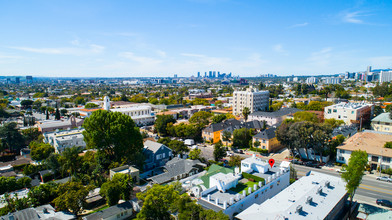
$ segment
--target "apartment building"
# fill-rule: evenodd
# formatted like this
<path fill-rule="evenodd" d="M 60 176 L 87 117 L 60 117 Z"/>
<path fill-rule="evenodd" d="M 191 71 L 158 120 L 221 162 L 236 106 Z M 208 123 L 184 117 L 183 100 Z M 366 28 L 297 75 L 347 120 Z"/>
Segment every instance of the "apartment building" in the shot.
<path fill-rule="evenodd" d="M 390 118 L 390 114 L 389 112 L 387 113 L 383 113 L 372 119 L 371 124 L 372 129 L 376 131 L 387 132 L 392 133 L 392 119 Z"/>
<path fill-rule="evenodd" d="M 253 157 L 245 159 L 241 161 L 241 170 L 237 167 L 233 172 L 219 173 L 207 171 L 206 178 L 201 177 L 201 184 L 193 188 L 193 191 L 202 190 L 198 197 L 200 198 L 197 203 L 203 206 L 204 208 L 213 210 L 217 212 L 221 211 L 232 219 L 233 219 L 234 215 L 240 212 L 254 204 L 260 204 L 274 196 L 284 189 L 289 186 L 289 179 L 290 173 L 289 162 L 285 161 L 278 167 L 276 166 L 271 167 L 267 162 L 253 156 Z M 194 182 L 198 182 L 196 179 Z"/>
<path fill-rule="evenodd" d="M 370 120 L 371 116 L 373 113 L 374 109 L 374 105 L 365 103 L 346 103 L 342 102 L 338 104 L 325 107 L 324 112 L 324 118 L 327 119 L 331 119 L 333 118 L 338 120 L 342 120 L 344 121 L 346 125 L 356 124 L 360 125 Z"/>
<path fill-rule="evenodd" d="M 251 113 L 257 111 L 264 111 L 268 109 L 269 103 L 269 91 L 260 91 L 251 86 L 244 91 L 234 91 L 233 95 L 233 99 L 232 103 L 233 107 L 233 114 L 236 115 L 241 115 L 244 108 L 248 107 Z"/>
<path fill-rule="evenodd" d="M 392 141 L 392 134 L 390 133 L 373 131 L 371 130 L 364 130 L 366 131 L 357 133 L 345 141 L 342 145 L 337 147 L 336 161 L 340 163 L 348 164 L 348 161 L 353 151 L 358 150 L 367 151 L 369 164 L 372 170 L 376 170 L 380 165 L 382 169 L 392 168 L 392 149 L 384 148 L 385 143 Z"/>
<path fill-rule="evenodd" d="M 284 148 L 283 147 L 277 139 L 275 134 L 276 128 L 271 127 L 271 128 L 266 129 L 253 136 L 253 143 L 255 143 L 257 141 L 261 144 L 257 147 L 259 148 L 268 150 L 268 153 L 272 152 L 276 152 L 282 148 Z"/>
<path fill-rule="evenodd" d="M 237 215 L 236 219 L 246 220 L 261 219 L 283 219 L 287 220 L 300 219 L 343 219 L 345 209 L 344 207 L 348 197 L 345 187 L 345 183 L 341 178 L 313 171 L 311 171 L 308 175 L 301 178 L 275 196 L 261 204 L 254 204 Z"/>
<path fill-rule="evenodd" d="M 84 141 L 84 137 L 82 133 L 85 129 L 74 129 L 72 130 L 58 131 L 56 132 L 44 133 L 44 142 L 49 144 L 53 146 L 55 150 L 55 153 L 59 153 L 63 152 L 66 148 L 69 148 L 74 146 L 78 146 L 83 148 L 83 150 L 86 146 L 86 144 Z"/>

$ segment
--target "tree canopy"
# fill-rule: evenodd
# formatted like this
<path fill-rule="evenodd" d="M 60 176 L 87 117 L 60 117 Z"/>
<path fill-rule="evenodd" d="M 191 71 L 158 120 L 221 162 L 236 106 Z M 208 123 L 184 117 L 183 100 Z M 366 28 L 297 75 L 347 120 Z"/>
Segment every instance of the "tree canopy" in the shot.
<path fill-rule="evenodd" d="M 118 112 L 110 112 L 103 110 L 97 110 L 90 117 L 85 119 L 83 126 L 85 130 L 83 133 L 86 144 L 88 148 L 98 149 L 98 150 L 103 152 L 115 161 L 120 161 L 123 159 L 127 161 L 131 161 L 135 164 L 141 165 L 143 161 L 142 158 L 143 141 L 142 136 L 139 130 L 135 125 L 131 117 Z"/>
<path fill-rule="evenodd" d="M 159 134 L 160 135 L 165 136 L 169 134 L 168 130 L 167 129 L 168 123 L 173 123 L 173 125 L 176 121 L 173 117 L 172 115 L 158 115 L 154 125 L 156 130 Z"/>
<path fill-rule="evenodd" d="M 366 152 L 366 151 L 357 150 L 352 152 L 346 168 L 346 172 L 342 174 L 342 179 L 347 183 L 346 185 L 346 189 L 349 195 L 351 200 L 351 205 L 356 190 L 359 186 L 361 182 L 364 175 L 365 168 L 368 163 L 368 156 Z"/>
<path fill-rule="evenodd" d="M 212 116 L 212 113 L 204 111 L 201 111 L 194 113 L 190 119 L 189 118 L 189 122 L 194 123 L 202 124 L 203 125 L 207 125 L 209 124 L 209 120 Z"/>

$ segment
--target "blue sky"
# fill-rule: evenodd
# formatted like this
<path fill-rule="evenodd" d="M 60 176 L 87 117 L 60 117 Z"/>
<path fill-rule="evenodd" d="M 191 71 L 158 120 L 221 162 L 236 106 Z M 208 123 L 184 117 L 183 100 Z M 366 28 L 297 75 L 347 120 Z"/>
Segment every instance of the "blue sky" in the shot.
<path fill-rule="evenodd" d="M 369 64 L 375 68 L 392 68 L 392 1 L 302 0 L 271 1 L 257 0 L 252 1 L 218 0 L 188 0 L 134 1 L 130 0 L 102 1 L 48 1 L 16 1 L 0 0 L 0 75 L 64 76 L 109 77 L 166 76 L 189 76 L 211 70 L 230 72 L 244 76 L 255 76 L 267 73 L 282 75 L 303 75 L 332 74 L 348 71 L 364 71 Z"/>

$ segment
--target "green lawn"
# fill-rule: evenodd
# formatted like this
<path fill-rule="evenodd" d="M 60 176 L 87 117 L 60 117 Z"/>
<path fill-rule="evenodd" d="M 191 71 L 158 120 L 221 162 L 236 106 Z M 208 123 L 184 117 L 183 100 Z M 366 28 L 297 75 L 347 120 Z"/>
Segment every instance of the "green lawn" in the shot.
<path fill-rule="evenodd" d="M 242 193 L 242 191 L 246 190 L 247 195 L 248 193 L 248 188 L 251 187 L 253 188 L 253 184 L 254 185 L 258 183 L 249 181 L 244 184 L 244 183 L 239 182 L 235 188 L 231 188 L 230 190 L 238 193 Z M 253 192 L 253 189 L 252 190 Z"/>

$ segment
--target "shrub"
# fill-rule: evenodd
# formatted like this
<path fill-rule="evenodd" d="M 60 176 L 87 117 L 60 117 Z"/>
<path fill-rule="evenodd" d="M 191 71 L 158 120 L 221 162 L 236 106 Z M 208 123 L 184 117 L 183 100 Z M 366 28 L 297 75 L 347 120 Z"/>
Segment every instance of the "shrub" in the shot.
<path fill-rule="evenodd" d="M 250 150 L 253 151 L 258 152 L 262 154 L 267 154 L 268 152 L 268 150 L 267 149 L 255 148 L 251 147 Z"/>
<path fill-rule="evenodd" d="M 243 171 L 242 176 L 250 181 L 252 180 L 250 179 L 254 180 L 251 182 L 260 182 L 260 181 L 264 183 L 265 180 L 263 180 L 265 179 L 251 174 L 249 174 L 245 172 L 244 173 Z"/>

